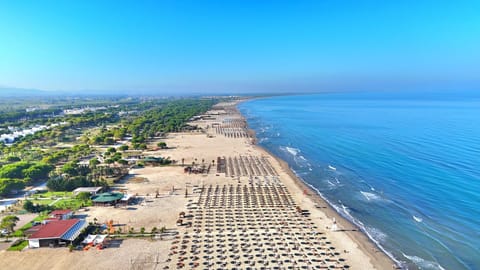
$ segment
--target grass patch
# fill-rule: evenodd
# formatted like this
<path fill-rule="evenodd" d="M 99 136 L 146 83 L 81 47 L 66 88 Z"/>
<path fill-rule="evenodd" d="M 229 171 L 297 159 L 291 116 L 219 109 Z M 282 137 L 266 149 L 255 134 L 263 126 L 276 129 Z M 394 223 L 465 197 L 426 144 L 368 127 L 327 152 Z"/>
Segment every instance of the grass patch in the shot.
<path fill-rule="evenodd" d="M 89 201 L 85 202 L 74 197 L 72 192 L 44 192 L 46 193 L 37 194 L 33 195 L 29 200 L 34 204 L 43 205 L 48 205 L 52 204 L 53 207 L 57 209 L 66 209 L 77 210 L 83 206 L 90 206 L 93 204 Z M 58 200 L 57 202 L 54 201 Z M 51 203 L 55 202 L 54 204 Z"/>
<path fill-rule="evenodd" d="M 75 210 L 73 211 L 80 209 L 81 207 L 88 206 L 92 206 L 92 202 L 90 200 L 85 202 L 85 201 L 80 200 L 78 199 L 72 198 L 70 199 L 64 199 L 57 202 L 53 205 L 55 208 L 60 209 L 66 209 Z"/>
<path fill-rule="evenodd" d="M 28 244 L 28 240 L 21 240 L 19 241 L 17 240 L 6 250 L 11 251 L 20 251 L 24 249 Z"/>
<path fill-rule="evenodd" d="M 65 197 L 71 197 L 73 196 L 73 192 L 69 192 L 63 191 L 59 192 L 47 191 L 49 192 L 39 193 L 32 196 L 34 198 L 52 198 L 50 199 Z"/>
<path fill-rule="evenodd" d="M 29 200 L 34 204 L 43 205 L 47 205 L 53 202 L 55 200 L 49 199 L 41 199 L 43 200 L 37 199 L 33 199 L 35 200 Z"/>

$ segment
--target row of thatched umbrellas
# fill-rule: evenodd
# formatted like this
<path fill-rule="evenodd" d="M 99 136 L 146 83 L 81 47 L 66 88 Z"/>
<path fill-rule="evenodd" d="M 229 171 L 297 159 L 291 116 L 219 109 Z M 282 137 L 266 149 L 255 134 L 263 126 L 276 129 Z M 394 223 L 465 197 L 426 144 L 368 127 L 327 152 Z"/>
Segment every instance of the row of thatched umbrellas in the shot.
<path fill-rule="evenodd" d="M 216 128 L 215 126 L 215 132 L 218 134 L 224 135 L 225 137 L 232 138 L 249 138 L 250 136 L 247 129 L 246 128 L 228 127 L 221 126 L 217 126 Z"/>
<path fill-rule="evenodd" d="M 252 177 L 265 176 L 278 176 L 278 174 L 267 158 L 263 157 L 253 156 L 238 156 L 225 158 L 226 162 L 226 172 L 225 172 L 227 176 L 247 176 Z"/>
<path fill-rule="evenodd" d="M 220 190 L 218 187 L 214 189 L 210 186 L 199 196 L 198 204 L 208 209 L 215 208 L 223 208 L 227 206 L 230 208 L 252 208 L 267 207 L 265 206 L 282 208 L 286 205 L 290 206 L 295 205 L 293 198 L 288 192 L 284 186 L 266 186 L 252 185 L 248 188 L 246 185 L 242 187 L 238 186 L 235 189 L 232 185 L 231 187 L 223 186 Z"/>
<path fill-rule="evenodd" d="M 299 211 L 287 189 L 283 185 L 271 186 L 260 186 L 256 185 L 244 186 L 217 186 L 205 187 L 195 203 L 192 198 L 187 205 L 188 213 L 182 213 L 182 217 L 189 217 L 194 224 L 192 229 L 187 229 L 173 241 L 165 269 L 174 268 L 181 269 L 185 268 L 214 269 L 348 269 L 349 267 L 324 235 L 318 229 L 309 217 L 304 215 Z M 232 199 L 235 203 L 224 207 L 220 201 L 228 202 Z M 262 198 L 266 201 L 271 200 L 273 204 L 261 205 Z M 252 202 L 257 202 L 256 207 L 252 207 Z"/>

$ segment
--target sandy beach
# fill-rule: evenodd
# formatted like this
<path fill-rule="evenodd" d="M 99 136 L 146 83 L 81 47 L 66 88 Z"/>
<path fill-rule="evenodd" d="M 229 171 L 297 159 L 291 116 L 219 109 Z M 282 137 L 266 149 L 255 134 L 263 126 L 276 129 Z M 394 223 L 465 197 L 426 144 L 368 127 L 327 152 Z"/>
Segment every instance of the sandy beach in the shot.
<path fill-rule="evenodd" d="M 178 162 L 172 166 L 150 167 L 131 169 L 129 178 L 115 187 L 141 198 L 141 203 L 126 208 L 92 207 L 77 213 L 86 217 L 90 221 L 105 222 L 112 219 L 116 227 L 126 231 L 132 229 L 150 231 L 154 228 L 165 228 L 175 233 L 175 237 L 159 239 L 128 239 L 113 241 L 116 245 L 100 251 L 96 250 L 68 252 L 67 248 L 45 248 L 15 252 L 1 251 L 0 258 L 5 269 L 190 269 L 319 269 L 326 268 L 349 269 L 392 269 L 393 262 L 353 225 L 341 217 L 311 189 L 295 176 L 286 163 L 254 144 L 252 132 L 247 130 L 245 121 L 235 108 L 236 103 L 225 103 L 217 105 L 202 118 L 191 123 L 203 130 L 186 133 L 173 133 L 164 138 L 152 141 L 150 145 L 155 146 L 158 141 L 166 141 L 168 149 L 144 152 L 146 156 L 168 157 Z M 333 232 L 334 220 L 337 228 Z"/>

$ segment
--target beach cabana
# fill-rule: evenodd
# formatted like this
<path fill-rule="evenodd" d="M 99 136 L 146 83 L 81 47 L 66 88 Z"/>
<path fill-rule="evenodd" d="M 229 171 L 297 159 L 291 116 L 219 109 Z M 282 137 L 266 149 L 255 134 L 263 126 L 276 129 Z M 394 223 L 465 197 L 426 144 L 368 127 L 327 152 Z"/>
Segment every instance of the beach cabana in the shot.
<path fill-rule="evenodd" d="M 124 196 L 124 194 L 116 192 L 104 192 L 106 193 L 101 193 L 92 197 L 92 201 L 95 206 L 104 206 L 115 205 L 121 201 L 121 200 Z"/>

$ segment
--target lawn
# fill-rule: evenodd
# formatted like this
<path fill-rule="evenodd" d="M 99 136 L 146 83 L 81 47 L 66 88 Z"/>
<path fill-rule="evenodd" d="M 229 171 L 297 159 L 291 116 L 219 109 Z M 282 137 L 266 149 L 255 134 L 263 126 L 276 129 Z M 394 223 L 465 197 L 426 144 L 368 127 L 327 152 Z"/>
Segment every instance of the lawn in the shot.
<path fill-rule="evenodd" d="M 83 206 L 92 206 L 91 202 L 84 202 L 75 198 L 72 192 L 44 192 L 46 193 L 35 194 L 29 199 L 32 203 L 42 205 L 48 205 L 54 202 L 53 207 L 57 209 L 66 209 L 77 210 Z M 61 199 L 56 202 L 57 199 Z"/>
<path fill-rule="evenodd" d="M 39 193 L 32 196 L 34 198 L 47 198 L 54 199 L 64 197 L 72 197 L 74 193 L 70 192 L 58 192 L 48 191 L 50 192 Z"/>
<path fill-rule="evenodd" d="M 51 199 L 32 199 L 34 200 L 29 200 L 34 204 L 43 205 L 47 205 L 53 202 L 55 200 Z"/>
<path fill-rule="evenodd" d="M 24 249 L 28 244 L 28 240 L 24 240 L 22 241 L 18 241 L 18 242 L 16 241 L 12 246 L 7 249 L 9 251 L 20 251 Z"/>
<path fill-rule="evenodd" d="M 91 206 L 92 204 L 92 202 L 90 200 L 86 202 L 83 201 L 78 199 L 72 198 L 70 199 L 63 199 L 55 203 L 53 206 L 58 209 L 66 209 L 77 210 L 84 206 Z"/>

